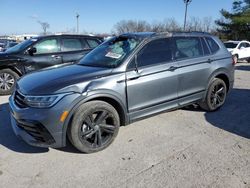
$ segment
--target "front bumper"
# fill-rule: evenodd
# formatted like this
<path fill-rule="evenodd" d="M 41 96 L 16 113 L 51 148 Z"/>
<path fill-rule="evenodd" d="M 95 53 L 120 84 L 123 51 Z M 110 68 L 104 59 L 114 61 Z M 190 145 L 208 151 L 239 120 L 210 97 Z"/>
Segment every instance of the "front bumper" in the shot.
<path fill-rule="evenodd" d="M 32 108 L 29 107 L 25 108 L 21 108 L 15 103 L 13 95 L 10 97 L 9 102 L 11 118 L 11 122 L 12 128 L 14 132 L 17 136 L 21 138 L 27 143 L 33 146 L 44 147 L 50 147 L 55 148 L 64 147 L 66 144 L 66 140 L 65 135 L 63 132 L 64 122 L 61 122 L 60 119 L 61 114 L 65 111 L 69 111 L 74 107 L 74 102 L 81 94 L 72 94 L 66 96 L 62 99 L 55 105 L 53 107 L 44 109 Z"/>

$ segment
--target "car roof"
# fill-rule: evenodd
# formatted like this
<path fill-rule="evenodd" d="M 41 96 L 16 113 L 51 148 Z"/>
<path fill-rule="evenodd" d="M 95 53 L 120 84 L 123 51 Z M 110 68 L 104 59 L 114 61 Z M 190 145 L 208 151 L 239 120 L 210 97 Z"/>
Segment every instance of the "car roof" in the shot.
<path fill-rule="evenodd" d="M 160 33 L 152 32 L 137 32 L 133 33 L 126 33 L 119 36 L 129 37 L 133 37 L 142 39 L 156 37 L 161 37 L 168 36 L 166 37 L 177 36 L 211 36 L 211 34 L 210 33 L 202 32 L 158 32 Z"/>
<path fill-rule="evenodd" d="M 95 38 L 102 39 L 102 37 L 89 35 L 75 34 L 55 34 L 53 35 L 44 35 L 33 37 L 31 38 L 34 39 L 49 38 L 51 37 L 60 36 L 73 37 L 71 36 L 76 37 L 80 37 Z"/>

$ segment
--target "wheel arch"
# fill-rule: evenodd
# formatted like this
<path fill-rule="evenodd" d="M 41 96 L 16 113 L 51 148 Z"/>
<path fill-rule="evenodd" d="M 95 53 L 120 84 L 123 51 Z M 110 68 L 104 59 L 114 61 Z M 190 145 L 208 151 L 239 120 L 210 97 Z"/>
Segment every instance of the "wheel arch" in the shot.
<path fill-rule="evenodd" d="M 114 107 L 119 115 L 120 121 L 120 125 L 123 126 L 128 124 L 129 122 L 129 118 L 127 114 L 126 106 L 116 97 L 114 95 L 108 94 L 94 94 L 96 95 L 92 95 L 86 98 L 87 97 L 81 97 L 78 101 L 73 107 L 70 111 L 68 116 L 64 124 L 63 129 L 63 145 L 66 145 L 67 133 L 68 130 L 72 121 L 74 114 L 78 108 L 78 107 L 87 102 L 91 101 L 98 100 L 106 102 Z"/>
<path fill-rule="evenodd" d="M 18 74 L 19 78 L 20 77 L 22 76 L 22 72 L 17 68 L 13 66 L 8 65 L 4 65 L 0 67 L 0 70 L 7 69 L 9 69 Z"/>
<path fill-rule="evenodd" d="M 206 87 L 206 89 L 203 96 L 202 101 L 204 101 L 205 100 L 208 89 L 212 81 L 216 78 L 222 79 L 225 83 L 227 87 L 227 92 L 229 92 L 230 86 L 230 81 L 229 76 L 226 72 L 225 70 L 221 69 L 220 69 L 216 71 L 209 77 L 207 84 L 208 83 Z"/>

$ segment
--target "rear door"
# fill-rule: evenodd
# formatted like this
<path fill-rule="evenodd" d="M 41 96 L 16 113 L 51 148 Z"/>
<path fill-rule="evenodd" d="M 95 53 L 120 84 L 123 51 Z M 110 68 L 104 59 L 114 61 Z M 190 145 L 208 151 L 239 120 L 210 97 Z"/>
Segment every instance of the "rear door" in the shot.
<path fill-rule="evenodd" d="M 62 50 L 63 54 L 63 63 L 76 63 L 94 48 L 100 44 L 101 43 L 97 40 L 87 37 L 68 36 L 62 36 L 61 41 Z"/>
<path fill-rule="evenodd" d="M 76 37 L 62 36 L 61 41 L 62 50 L 63 54 L 63 63 L 75 63 L 79 61 L 82 57 L 88 53 L 90 49 L 89 50 L 89 46 L 86 41 L 86 40 L 79 37 Z"/>
<path fill-rule="evenodd" d="M 143 111 L 145 116 L 145 114 L 148 108 L 149 112 L 156 111 L 160 109 L 165 108 L 169 105 L 176 106 L 177 104 L 178 73 L 178 70 L 176 66 L 176 62 L 172 62 L 172 42 L 171 38 L 163 38 L 154 40 L 145 45 L 135 57 L 133 61 L 129 65 L 128 69 L 126 73 L 127 95 L 128 109 L 130 113 L 134 112 Z M 137 62 L 138 69 L 133 68 Z"/>
<path fill-rule="evenodd" d="M 51 66 L 57 65 L 62 63 L 62 53 L 60 49 L 60 46 L 59 41 L 57 37 L 54 37 L 50 38 L 46 38 L 39 41 L 34 45 L 30 48 L 34 48 L 36 49 L 36 53 L 35 51 L 31 56 L 28 52 L 25 52 L 27 61 L 25 63 L 25 72 L 29 72 Z"/>
<path fill-rule="evenodd" d="M 206 88 L 209 76 L 210 76 L 210 69 L 212 60 L 211 59 L 210 52 L 205 40 L 201 38 L 197 37 L 174 37 L 174 43 L 176 51 L 175 52 L 175 59 L 178 64 L 179 70 L 179 86 L 178 90 L 179 104 L 182 105 L 188 102 L 190 102 L 201 97 Z"/>

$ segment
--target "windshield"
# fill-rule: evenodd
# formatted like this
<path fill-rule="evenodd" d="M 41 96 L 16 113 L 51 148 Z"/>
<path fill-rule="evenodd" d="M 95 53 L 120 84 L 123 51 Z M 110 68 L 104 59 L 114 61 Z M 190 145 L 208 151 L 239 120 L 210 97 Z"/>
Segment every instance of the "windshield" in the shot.
<path fill-rule="evenodd" d="M 96 48 L 88 54 L 81 60 L 79 64 L 82 65 L 90 66 L 103 67 L 114 68 L 119 66 L 123 61 L 136 47 L 140 42 L 140 40 L 135 38 L 128 37 L 122 36 L 118 36 L 120 37 L 115 37 L 105 42 Z"/>
<path fill-rule="evenodd" d="M 237 43 L 227 42 L 223 44 L 227 47 L 225 48 L 236 48 L 236 47 L 238 44 Z"/>
<path fill-rule="evenodd" d="M 29 46 L 36 41 L 38 40 L 36 39 L 28 39 L 30 40 L 26 40 L 21 43 L 18 44 L 6 50 L 7 53 L 15 53 L 21 51 L 25 49 Z"/>

